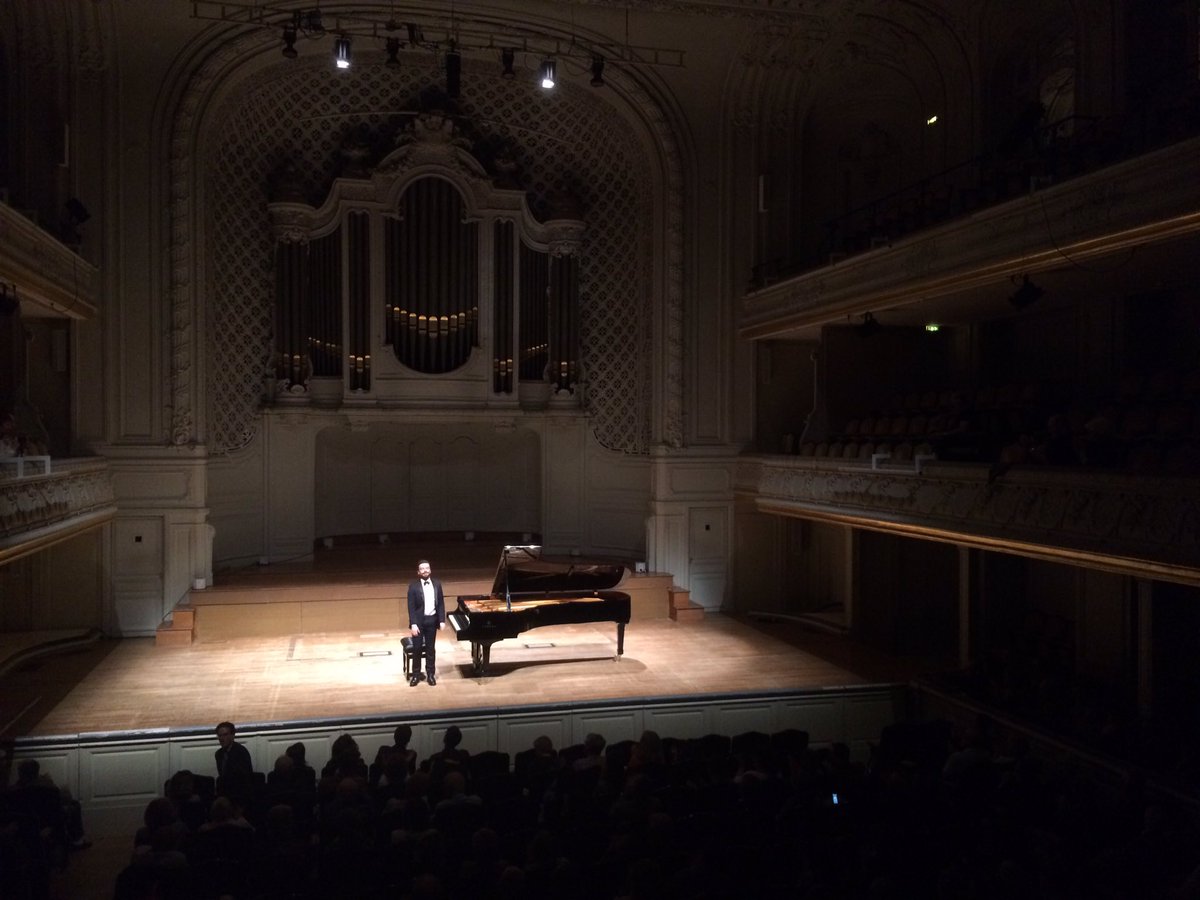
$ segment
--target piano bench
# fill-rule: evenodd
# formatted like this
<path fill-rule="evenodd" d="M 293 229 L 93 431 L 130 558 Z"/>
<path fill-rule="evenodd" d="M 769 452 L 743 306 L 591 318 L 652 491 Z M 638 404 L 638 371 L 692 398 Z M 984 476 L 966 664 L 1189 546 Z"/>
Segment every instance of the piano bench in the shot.
<path fill-rule="evenodd" d="M 405 677 L 410 677 L 412 668 L 412 661 L 415 654 L 413 646 L 413 638 L 409 636 L 402 637 L 403 671 Z"/>

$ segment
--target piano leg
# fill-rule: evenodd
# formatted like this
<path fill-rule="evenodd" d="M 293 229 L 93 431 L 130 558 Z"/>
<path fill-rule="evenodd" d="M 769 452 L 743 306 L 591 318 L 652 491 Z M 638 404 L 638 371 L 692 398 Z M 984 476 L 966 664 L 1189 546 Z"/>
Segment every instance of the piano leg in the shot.
<path fill-rule="evenodd" d="M 617 626 L 618 645 L 617 650 L 618 658 L 623 655 L 623 647 L 625 627 L 626 627 L 624 623 L 618 623 Z"/>
<path fill-rule="evenodd" d="M 482 675 L 484 670 L 484 654 L 483 645 L 478 642 L 472 642 L 471 647 L 473 668 L 475 676 Z"/>

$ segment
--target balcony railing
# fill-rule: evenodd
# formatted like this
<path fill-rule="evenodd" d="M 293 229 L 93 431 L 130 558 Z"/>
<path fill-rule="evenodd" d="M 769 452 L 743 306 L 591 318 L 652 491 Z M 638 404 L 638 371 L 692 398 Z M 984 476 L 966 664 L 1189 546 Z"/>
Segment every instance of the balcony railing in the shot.
<path fill-rule="evenodd" d="M 47 470 L 16 477 L 14 467 L 0 468 L 0 564 L 106 522 L 116 514 L 116 502 L 107 462 L 99 458 L 55 459 Z"/>
<path fill-rule="evenodd" d="M 1200 585 L 1200 526 L 1194 513 L 1200 493 L 1200 479 L 1143 476 L 1086 469 L 1034 468 L 1010 471 L 1000 480 L 993 479 L 986 464 L 927 462 L 919 475 L 910 468 L 874 469 L 868 464 L 781 456 L 745 456 L 738 465 L 737 490 L 763 512 L 817 520 L 1082 565 L 1114 572 Z"/>

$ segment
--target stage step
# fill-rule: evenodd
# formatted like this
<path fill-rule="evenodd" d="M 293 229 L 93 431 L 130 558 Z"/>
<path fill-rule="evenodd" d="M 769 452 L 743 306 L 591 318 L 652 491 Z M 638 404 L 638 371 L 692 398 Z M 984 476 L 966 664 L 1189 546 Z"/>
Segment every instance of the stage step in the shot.
<path fill-rule="evenodd" d="M 195 623 L 195 611 L 185 600 L 173 610 L 170 620 L 161 624 L 156 630 L 155 639 L 156 646 L 163 647 L 183 647 L 191 645 L 193 640 Z"/>
<path fill-rule="evenodd" d="M 680 622 L 696 621 L 703 618 L 705 614 L 705 608 L 690 601 L 690 591 L 673 585 L 669 590 L 670 612 L 670 619 Z"/>

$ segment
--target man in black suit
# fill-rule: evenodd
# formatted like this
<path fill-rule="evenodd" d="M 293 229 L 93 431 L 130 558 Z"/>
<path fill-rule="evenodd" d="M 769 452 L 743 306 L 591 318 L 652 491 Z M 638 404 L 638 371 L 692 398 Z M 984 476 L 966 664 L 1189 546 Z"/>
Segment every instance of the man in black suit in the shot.
<path fill-rule="evenodd" d="M 441 581 L 431 578 L 431 568 L 428 561 L 422 559 L 418 565 L 418 579 L 409 585 L 407 598 L 411 632 L 413 637 L 413 666 L 409 686 L 416 686 L 421 679 L 421 661 L 423 650 L 426 661 L 427 680 L 430 686 L 436 685 L 436 633 L 445 627 L 445 602 Z"/>
<path fill-rule="evenodd" d="M 225 796 L 244 804 L 248 801 L 253 787 L 253 768 L 251 756 L 247 748 L 235 740 L 235 726 L 229 721 L 218 724 L 216 733 L 220 746 L 215 753 L 217 772 L 216 788 L 218 795 Z"/>

